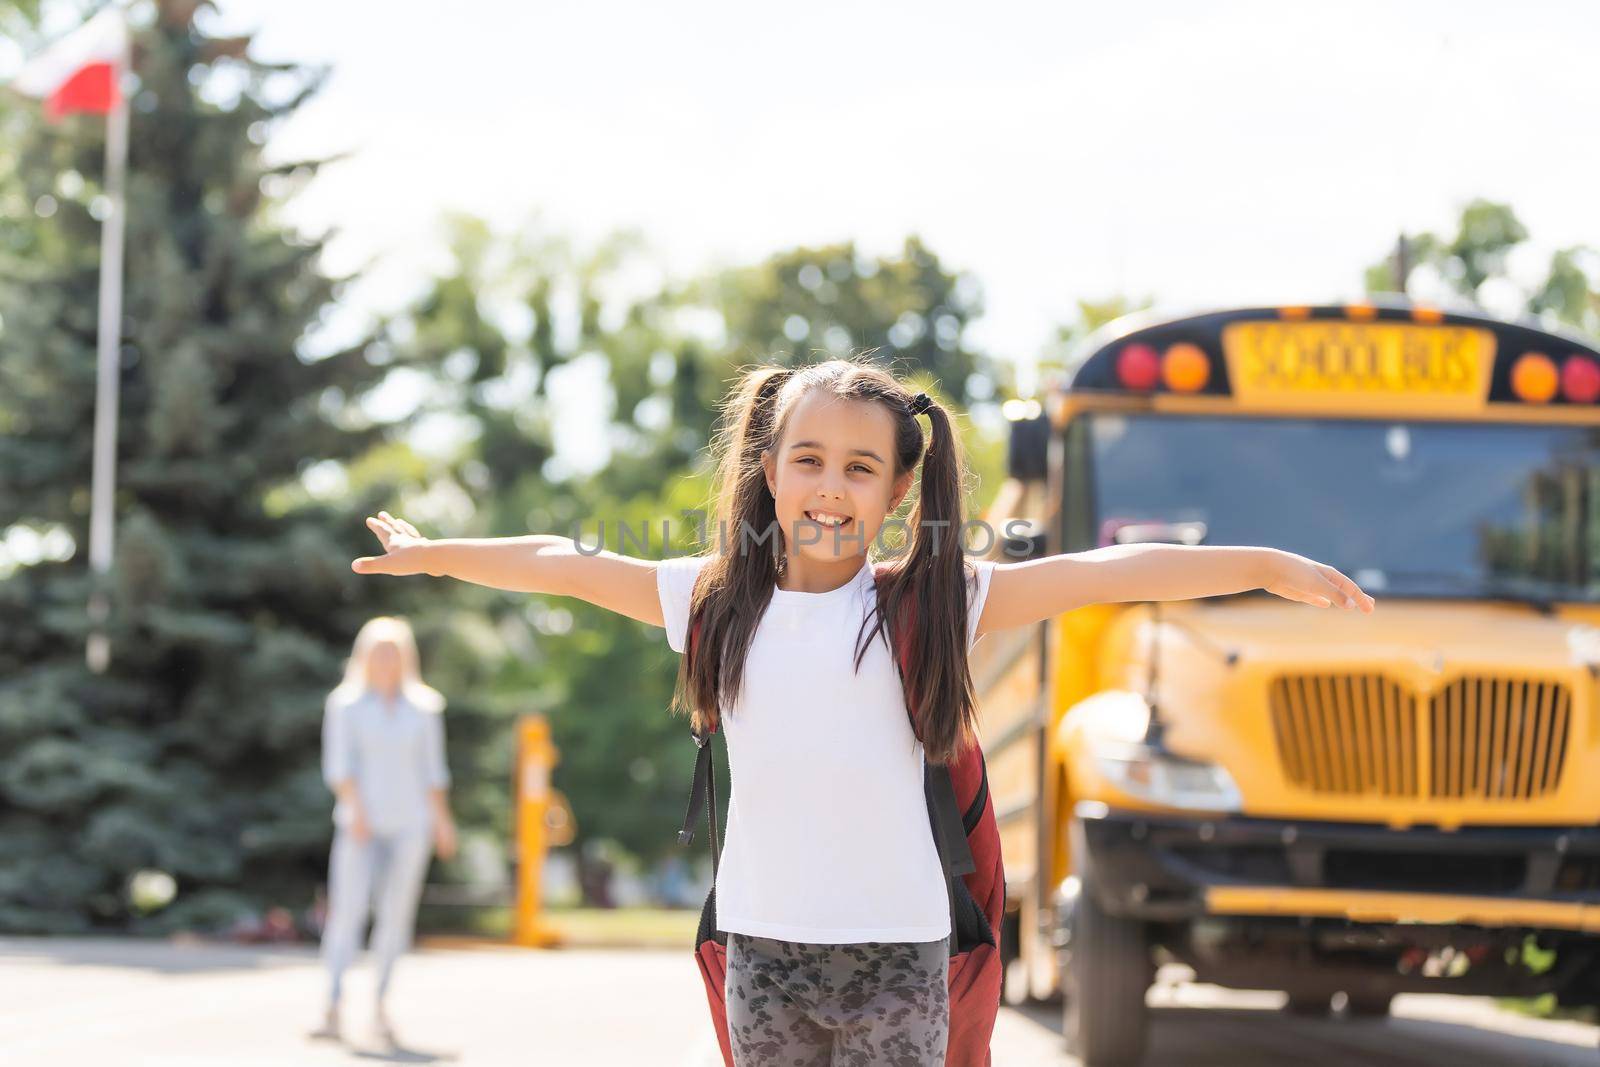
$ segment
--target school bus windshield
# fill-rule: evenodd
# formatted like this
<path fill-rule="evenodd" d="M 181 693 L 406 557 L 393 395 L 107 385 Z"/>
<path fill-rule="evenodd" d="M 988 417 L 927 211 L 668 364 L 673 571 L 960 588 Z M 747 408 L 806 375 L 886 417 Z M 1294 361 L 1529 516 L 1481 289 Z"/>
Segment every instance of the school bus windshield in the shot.
<path fill-rule="evenodd" d="M 1094 524 L 1082 536 L 1110 544 L 1107 532 L 1119 521 L 1205 523 L 1207 545 L 1272 545 L 1328 562 L 1373 591 L 1412 596 L 1600 600 L 1600 555 L 1593 551 L 1600 428 L 1544 424 L 1118 414 L 1085 414 Z"/>

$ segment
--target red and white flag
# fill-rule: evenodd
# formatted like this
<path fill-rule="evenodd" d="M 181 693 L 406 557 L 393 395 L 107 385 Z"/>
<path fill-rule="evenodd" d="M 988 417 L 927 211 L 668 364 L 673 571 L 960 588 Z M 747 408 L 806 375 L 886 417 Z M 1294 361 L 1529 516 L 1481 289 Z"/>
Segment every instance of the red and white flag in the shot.
<path fill-rule="evenodd" d="M 44 99 L 44 114 L 52 122 L 74 112 L 108 114 L 120 101 L 120 75 L 127 62 L 127 27 L 120 9 L 114 6 L 106 9 L 52 44 L 25 64 L 12 81 L 12 88 L 27 95 Z"/>

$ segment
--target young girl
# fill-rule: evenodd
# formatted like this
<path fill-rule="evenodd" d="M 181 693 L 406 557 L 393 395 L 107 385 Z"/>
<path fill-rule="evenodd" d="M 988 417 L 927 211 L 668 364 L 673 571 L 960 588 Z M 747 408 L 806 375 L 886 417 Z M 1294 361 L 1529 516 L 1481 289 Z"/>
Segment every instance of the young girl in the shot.
<path fill-rule="evenodd" d="M 323 724 L 322 766 L 325 781 L 336 796 L 335 833 L 329 861 L 329 903 L 321 949 L 329 980 L 326 1016 L 314 1036 L 338 1038 L 343 975 L 359 950 L 369 913 L 376 902 L 371 948 L 377 964 L 375 1023 L 382 1040 L 397 1043 L 383 1004 L 396 960 L 410 944 L 421 887 L 433 850 L 446 860 L 455 852 L 455 831 L 447 799 L 450 776 L 444 755 L 443 696 L 421 680 L 415 636 L 406 620 L 383 615 L 367 621 L 356 636 L 342 682 L 327 696 Z"/>
<path fill-rule="evenodd" d="M 726 738 L 733 786 L 716 889 L 718 928 L 728 934 L 727 1013 L 735 1064 L 944 1064 L 948 1030 L 948 903 L 922 791 L 923 760 L 946 761 L 974 739 L 975 705 L 967 653 L 983 632 L 1029 625 L 1091 603 L 1200 598 L 1258 588 L 1315 606 L 1373 609 L 1373 600 L 1335 568 L 1271 548 L 1126 545 L 1014 563 L 966 560 L 959 539 L 965 473 L 952 417 L 942 406 L 870 363 L 834 360 L 795 369 L 764 367 L 748 372 L 726 403 L 711 553 L 657 562 L 579 548 L 565 536 L 433 541 L 385 511 L 369 522 L 387 554 L 353 561 L 357 573 L 446 575 L 502 589 L 573 596 L 666 629 L 670 647 L 683 653 L 693 618 L 701 623 L 694 659 L 680 670 L 678 701 L 698 731 L 717 724 Z M 884 612 L 879 614 L 869 551 L 921 472 L 920 491 L 904 539 L 884 588 Z M 909 598 L 918 610 L 918 654 L 902 686 L 884 627 Z M 920 739 L 912 734 L 905 691 L 919 694 Z"/>

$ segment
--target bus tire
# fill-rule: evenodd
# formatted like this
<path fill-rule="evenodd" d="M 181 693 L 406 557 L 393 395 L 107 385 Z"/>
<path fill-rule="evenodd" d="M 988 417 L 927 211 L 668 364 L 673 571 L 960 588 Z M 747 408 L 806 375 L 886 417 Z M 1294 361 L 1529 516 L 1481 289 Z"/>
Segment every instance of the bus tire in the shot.
<path fill-rule="evenodd" d="M 1346 992 L 1345 1014 L 1350 1018 L 1380 1018 L 1388 1016 L 1392 1006 L 1393 994 L 1370 994 Z"/>
<path fill-rule="evenodd" d="M 1331 999 L 1326 995 L 1313 995 L 1289 991 L 1284 1008 L 1290 1014 L 1302 1017 L 1325 1017 L 1331 1012 Z"/>
<path fill-rule="evenodd" d="M 1129 1067 L 1141 1061 L 1147 1045 L 1149 1018 L 1145 997 L 1154 975 L 1151 954 L 1144 923 L 1111 915 L 1101 908 L 1091 887 L 1075 877 L 1062 902 L 1061 927 L 1064 942 L 1060 955 L 1064 1034 L 1069 1051 L 1081 1059 L 1084 1067 Z"/>
<path fill-rule="evenodd" d="M 1019 996 L 1011 996 L 1013 966 L 1020 958 L 1020 935 L 1021 929 L 1020 912 L 1004 912 L 1002 919 L 999 940 L 999 951 L 1002 974 L 1002 1000 L 1013 1006 L 1021 1006 L 1027 1003 L 1026 982 L 1022 983 L 1023 993 Z"/>

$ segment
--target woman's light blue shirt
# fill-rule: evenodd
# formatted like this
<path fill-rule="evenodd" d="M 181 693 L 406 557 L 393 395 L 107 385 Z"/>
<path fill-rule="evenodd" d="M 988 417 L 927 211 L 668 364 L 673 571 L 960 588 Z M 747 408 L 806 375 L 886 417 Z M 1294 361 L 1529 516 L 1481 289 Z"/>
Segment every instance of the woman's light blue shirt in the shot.
<path fill-rule="evenodd" d="M 430 829 L 432 818 L 428 800 L 430 789 L 447 788 L 451 780 L 446 762 L 442 714 L 423 710 L 399 692 L 391 702 L 374 690 L 366 690 L 354 699 L 331 692 L 325 704 L 322 757 L 323 778 L 330 788 L 349 777 L 354 779 L 372 832 L 386 834 Z M 353 814 L 342 801 L 335 806 L 333 818 L 338 826 L 348 826 Z"/>

